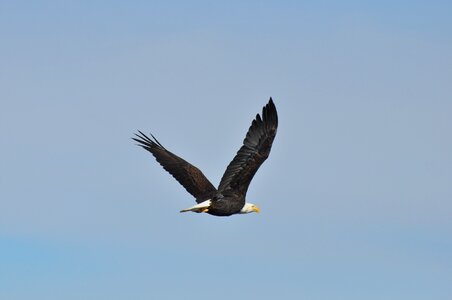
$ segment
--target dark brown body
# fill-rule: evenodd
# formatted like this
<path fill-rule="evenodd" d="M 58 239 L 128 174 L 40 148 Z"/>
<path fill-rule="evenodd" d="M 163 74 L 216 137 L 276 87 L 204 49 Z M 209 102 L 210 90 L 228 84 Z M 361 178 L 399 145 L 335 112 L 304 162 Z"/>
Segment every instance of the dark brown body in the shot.
<path fill-rule="evenodd" d="M 216 216 L 228 216 L 239 213 L 243 207 L 245 203 L 245 197 L 235 196 L 224 197 L 220 195 L 214 198 L 210 207 L 207 213 Z"/>

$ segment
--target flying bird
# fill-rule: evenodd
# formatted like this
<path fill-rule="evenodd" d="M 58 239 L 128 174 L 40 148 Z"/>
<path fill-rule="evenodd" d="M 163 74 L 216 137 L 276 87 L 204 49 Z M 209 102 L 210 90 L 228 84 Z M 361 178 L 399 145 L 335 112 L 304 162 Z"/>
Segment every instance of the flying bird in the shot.
<path fill-rule="evenodd" d="M 196 200 L 197 204 L 179 212 L 187 212 L 206 213 L 217 216 L 229 216 L 235 214 L 244 214 L 254 212 L 259 212 L 259 208 L 254 204 L 245 202 L 246 194 L 251 180 L 264 161 L 268 158 L 277 130 L 278 122 L 277 111 L 271 97 L 269 101 L 263 108 L 261 117 L 258 113 L 252 122 L 241 147 L 227 168 L 217 189 L 212 184 L 199 169 L 183 159 L 169 151 L 151 134 L 152 139 L 139 130 L 133 139 L 140 146 L 151 153 L 164 169 L 172 175 Z"/>

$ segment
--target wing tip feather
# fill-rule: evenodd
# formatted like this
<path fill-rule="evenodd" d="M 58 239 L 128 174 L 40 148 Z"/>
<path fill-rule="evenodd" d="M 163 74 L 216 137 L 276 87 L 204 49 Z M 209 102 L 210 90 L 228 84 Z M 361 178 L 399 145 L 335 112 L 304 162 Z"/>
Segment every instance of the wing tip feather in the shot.
<path fill-rule="evenodd" d="M 142 147 L 147 150 L 153 152 L 150 150 L 157 149 L 161 149 L 166 150 L 160 142 L 156 139 L 154 135 L 150 134 L 152 138 L 152 139 L 145 134 L 141 131 L 137 129 L 138 133 L 139 134 L 135 133 L 135 137 L 132 137 L 132 141 L 133 140 L 138 143 L 137 145 Z"/>

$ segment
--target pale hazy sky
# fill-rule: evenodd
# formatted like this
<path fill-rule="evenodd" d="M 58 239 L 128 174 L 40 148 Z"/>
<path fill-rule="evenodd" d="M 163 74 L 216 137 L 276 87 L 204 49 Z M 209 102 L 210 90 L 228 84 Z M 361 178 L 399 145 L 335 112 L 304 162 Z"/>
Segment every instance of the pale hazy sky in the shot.
<path fill-rule="evenodd" d="M 415 299 L 452 300 L 452 6 L 451 1 L 216 1 L 0 1 L 0 300 L 138 299 L 342 299 L 346 300 Z M 216 186 L 226 166 L 239 148 L 252 119 L 272 95 L 281 122 L 271 155 L 251 183 L 247 200 L 260 206 L 262 213 L 224 218 L 194 214 L 179 214 L 179 210 L 194 203 L 190 195 L 147 154 L 129 139 L 137 129 L 154 134 L 167 148 L 198 166 Z"/>

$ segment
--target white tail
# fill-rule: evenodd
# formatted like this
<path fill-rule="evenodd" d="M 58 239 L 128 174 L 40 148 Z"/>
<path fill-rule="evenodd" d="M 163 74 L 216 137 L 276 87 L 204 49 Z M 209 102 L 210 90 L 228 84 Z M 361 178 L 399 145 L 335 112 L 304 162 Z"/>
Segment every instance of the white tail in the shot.
<path fill-rule="evenodd" d="M 190 211 L 199 213 L 206 212 L 207 212 L 211 204 L 211 199 L 207 200 L 191 207 L 184 209 L 179 212 L 183 213 L 181 212 L 186 212 Z"/>

